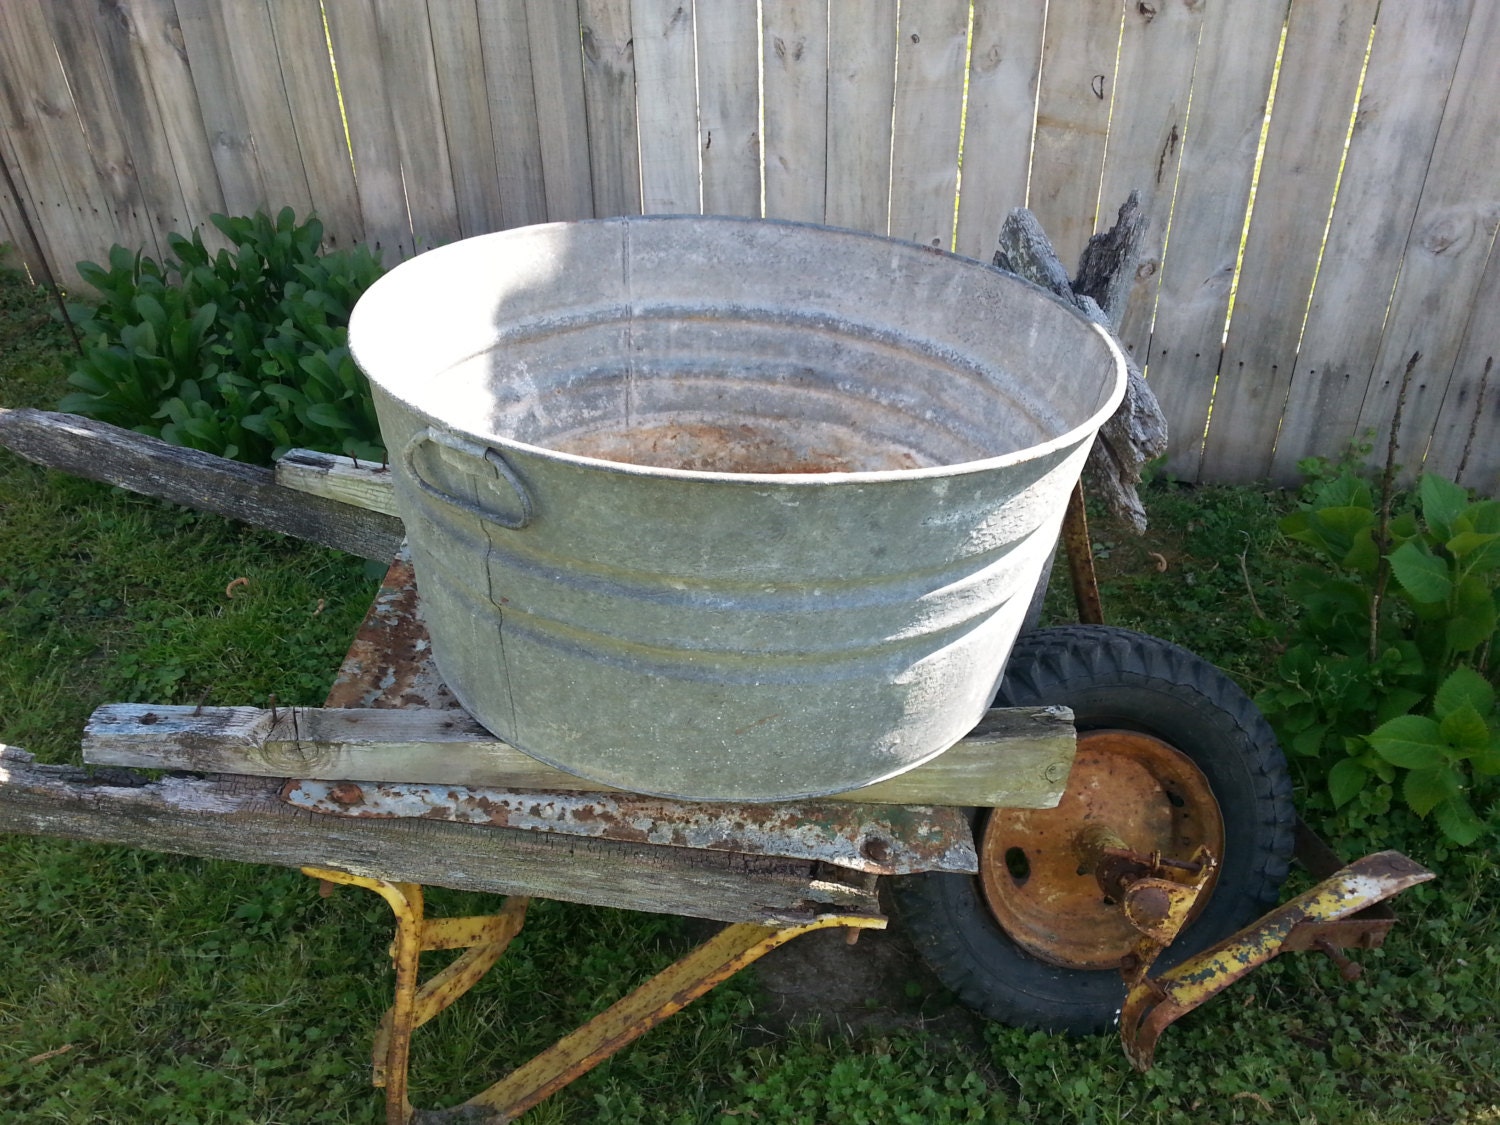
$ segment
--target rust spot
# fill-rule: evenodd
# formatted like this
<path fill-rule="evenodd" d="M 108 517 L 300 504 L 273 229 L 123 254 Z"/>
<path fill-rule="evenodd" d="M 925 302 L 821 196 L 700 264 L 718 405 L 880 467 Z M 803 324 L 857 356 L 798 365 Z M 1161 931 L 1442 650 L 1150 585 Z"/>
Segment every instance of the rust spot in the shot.
<path fill-rule="evenodd" d="M 329 789 L 328 794 L 331 800 L 342 806 L 347 807 L 362 803 L 364 796 L 362 789 L 357 785 L 351 782 L 340 782 Z"/>
<path fill-rule="evenodd" d="M 908 469 L 920 467 L 914 457 L 905 451 L 861 448 L 818 448 L 801 438 L 794 426 L 758 426 L 747 423 L 719 424 L 683 421 L 616 431 L 600 431 L 571 438 L 554 446 L 560 451 L 614 462 L 693 471 L 766 474 L 821 473 Z"/>
<path fill-rule="evenodd" d="M 154 712 L 146 712 L 137 719 L 139 723 L 145 725 L 155 724 L 159 721 L 159 717 Z"/>

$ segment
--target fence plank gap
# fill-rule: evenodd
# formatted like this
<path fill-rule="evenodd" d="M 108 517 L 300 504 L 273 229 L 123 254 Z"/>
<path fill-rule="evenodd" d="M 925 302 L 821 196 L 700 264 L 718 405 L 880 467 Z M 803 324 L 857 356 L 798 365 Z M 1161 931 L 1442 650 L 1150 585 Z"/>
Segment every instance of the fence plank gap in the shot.
<path fill-rule="evenodd" d="M 1471 4 L 1432 0 L 1382 7 L 1320 267 L 1309 307 L 1271 467 L 1272 480 L 1289 484 L 1298 481 L 1297 461 L 1318 453 L 1337 456 L 1358 436 L 1358 419 L 1379 348 L 1387 307 L 1399 270 L 1463 42 Z"/>
<path fill-rule="evenodd" d="M 1147 374 L 1166 414 L 1171 442 L 1168 470 L 1191 479 L 1198 478 L 1204 432 L 1215 385 L 1230 294 L 1284 13 L 1280 5 L 1220 5 L 1207 12 L 1195 72 L 1191 104 L 1204 112 L 1189 115 L 1182 153 L 1178 197 L 1193 200 L 1192 206 L 1178 208 L 1169 231 Z"/>
<path fill-rule="evenodd" d="M 988 262 L 1006 214 L 1025 203 L 1044 27 L 1045 5 L 1012 3 L 1007 0 L 978 0 L 973 7 L 973 24 L 958 211 L 957 252 Z"/>
<path fill-rule="evenodd" d="M 1266 478 L 1294 366 L 1302 318 L 1312 287 L 1348 128 L 1328 103 L 1353 106 L 1377 0 L 1337 0 L 1329 3 L 1293 6 L 1257 189 L 1257 198 L 1246 245 L 1204 455 L 1214 479 L 1243 482 Z"/>

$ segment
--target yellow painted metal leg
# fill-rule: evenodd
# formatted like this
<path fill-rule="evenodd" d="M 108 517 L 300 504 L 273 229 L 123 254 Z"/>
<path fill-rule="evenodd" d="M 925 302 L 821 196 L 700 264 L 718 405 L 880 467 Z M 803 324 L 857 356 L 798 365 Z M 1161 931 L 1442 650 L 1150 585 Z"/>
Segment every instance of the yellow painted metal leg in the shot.
<path fill-rule="evenodd" d="M 396 934 L 390 949 L 396 972 L 395 998 L 375 1034 L 373 1084 L 386 1088 L 387 1125 L 408 1125 L 413 1122 L 507 1121 L 537 1104 L 766 953 L 796 937 L 821 929 L 845 926 L 854 935 L 860 930 L 885 928 L 885 918 L 858 915 L 826 915 L 806 924 L 781 927 L 746 924 L 730 925 L 620 1001 L 461 1106 L 448 1110 L 415 1111 L 408 1101 L 408 1072 L 412 1031 L 437 1015 L 482 978 L 523 925 L 528 899 L 512 896 L 497 915 L 431 920 L 425 918 L 422 886 L 388 881 L 306 866 L 303 873 L 326 882 L 365 887 L 383 896 L 396 917 Z M 419 957 L 423 951 L 458 948 L 467 951 L 423 985 L 418 984 Z"/>
<path fill-rule="evenodd" d="M 485 1108 L 501 1114 L 500 1120 L 509 1120 L 545 1099 L 761 956 L 799 935 L 830 927 L 885 928 L 885 919 L 862 916 L 824 916 L 809 924 L 781 928 L 747 924 L 730 925 L 626 997 L 454 1111 L 455 1116 L 466 1110 Z M 429 1120 L 441 1120 L 440 1115 L 427 1115 Z"/>

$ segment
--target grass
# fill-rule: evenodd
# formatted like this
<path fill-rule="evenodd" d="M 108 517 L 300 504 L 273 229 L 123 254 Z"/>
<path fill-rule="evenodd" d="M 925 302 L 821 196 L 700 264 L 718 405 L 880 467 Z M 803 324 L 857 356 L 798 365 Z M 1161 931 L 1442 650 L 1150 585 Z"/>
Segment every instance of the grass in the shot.
<path fill-rule="evenodd" d="M 1493 847 L 1449 853 L 1423 824 L 1397 813 L 1379 834 L 1338 825 L 1309 793 L 1303 806 L 1349 854 L 1390 843 L 1438 869 L 1441 879 L 1401 899 L 1402 925 L 1351 986 L 1322 957 L 1284 957 L 1166 1033 L 1155 1071 L 1136 1076 L 1109 1038 L 1074 1041 L 986 1024 L 975 1037 L 915 1031 L 851 1038 L 812 1026 L 770 1033 L 753 973 L 742 974 L 528 1115 L 526 1122 L 688 1123 L 1203 1122 L 1400 1123 L 1500 1120 L 1500 905 Z M 347 890 L 325 900 L 296 872 L 12 835 L 0 839 L 0 1119 L 9 1122 L 379 1122 L 381 1099 L 368 1085 L 369 1036 L 389 994 L 387 909 L 372 895 Z M 359 560 L 39 469 L 0 451 L 0 741 L 24 746 L 49 762 L 74 762 L 87 712 L 106 700 L 237 703 L 319 701 L 375 585 Z M 1141 540 L 1095 519 L 1105 604 L 1112 620 L 1181 642 L 1224 666 L 1253 692 L 1271 670 L 1275 639 L 1271 621 L 1295 612 L 1278 593 L 1288 550 L 1273 528 L 1287 498 L 1250 489 L 1187 488 L 1159 480 L 1147 493 L 1153 530 Z M 674 918 L 540 902 L 502 967 L 452 1011 L 417 1033 L 414 1102 L 450 1105 L 551 1041 L 687 949 L 699 931 Z M 49 405 L 60 393 L 69 347 L 33 291 L 11 280 L 0 285 L 0 404 Z M 484 911 L 493 899 L 434 890 L 433 913 Z M 1060 577 L 1048 610 L 1066 619 L 1066 580 Z M 238 576 L 251 580 L 230 599 L 224 587 Z"/>

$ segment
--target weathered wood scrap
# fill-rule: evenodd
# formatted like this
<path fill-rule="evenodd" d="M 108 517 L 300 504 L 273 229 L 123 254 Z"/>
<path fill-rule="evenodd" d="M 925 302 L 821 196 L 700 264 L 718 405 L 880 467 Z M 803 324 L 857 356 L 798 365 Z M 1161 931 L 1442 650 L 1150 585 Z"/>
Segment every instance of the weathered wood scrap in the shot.
<path fill-rule="evenodd" d="M 390 560 L 404 537 L 404 528 L 395 517 L 278 486 L 272 470 L 177 446 L 82 416 L 29 409 L 0 409 L 0 444 L 31 461 L 75 475 L 231 518 L 382 562 Z"/>
<path fill-rule="evenodd" d="M 290 867 L 319 866 L 374 878 L 503 894 L 521 894 L 603 906 L 763 924 L 800 923 L 829 912 L 879 915 L 875 894 L 864 886 L 864 877 L 810 861 L 594 839 L 420 819 L 368 819 L 326 816 L 293 807 L 278 800 L 279 779 L 169 776 L 153 781 L 127 770 L 87 771 L 71 767 L 39 765 L 24 750 L 0 747 L 0 831 L 60 837 L 210 858 Z"/>
<path fill-rule="evenodd" d="M 1127 298 L 1145 222 L 1140 215 L 1134 192 L 1120 210 L 1116 227 L 1091 239 L 1082 256 L 1079 278 L 1071 282 L 1038 219 L 1025 208 L 1014 209 L 1003 224 L 992 264 L 1044 288 L 1079 308 L 1084 314 L 1113 333 Z M 1132 357 L 1126 352 L 1128 379 L 1125 397 L 1114 415 L 1104 423 L 1085 468 L 1085 477 L 1094 494 L 1140 533 L 1146 529 L 1146 515 L 1136 491 L 1144 464 L 1167 449 L 1166 417 Z M 1110 308 L 1099 305 L 1101 297 Z"/>
<path fill-rule="evenodd" d="M 539 762 L 495 737 L 462 711 L 424 708 L 283 708 L 162 706 L 149 704 L 109 704 L 93 712 L 83 737 L 84 760 L 94 764 L 327 780 L 348 779 L 509 788 L 521 790 L 617 791 Z M 1071 712 L 1065 708 L 996 708 L 962 742 L 930 762 L 891 779 L 827 799 L 864 803 L 998 807 L 1053 807 L 1061 796 L 1075 749 Z"/>

